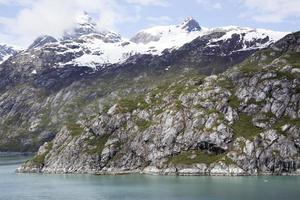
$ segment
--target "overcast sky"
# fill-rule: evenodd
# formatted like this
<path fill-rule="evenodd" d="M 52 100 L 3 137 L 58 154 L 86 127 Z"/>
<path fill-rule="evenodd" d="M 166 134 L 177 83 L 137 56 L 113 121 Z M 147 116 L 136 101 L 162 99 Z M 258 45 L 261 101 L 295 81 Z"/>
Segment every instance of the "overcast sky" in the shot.
<path fill-rule="evenodd" d="M 269 29 L 281 31 L 295 31 L 300 30 L 300 0 L 0 0 L 0 43 L 7 43 L 22 46 L 28 46 L 37 36 L 46 34 L 58 37 L 67 29 L 71 28 L 76 17 L 80 12 L 85 11 L 89 12 L 96 20 L 99 26 L 109 28 L 117 32 L 126 37 L 130 37 L 139 30 L 147 27 L 156 25 L 177 24 L 184 20 L 187 17 L 194 17 L 203 27 L 212 27 L 232 25 L 244 26 Z"/>

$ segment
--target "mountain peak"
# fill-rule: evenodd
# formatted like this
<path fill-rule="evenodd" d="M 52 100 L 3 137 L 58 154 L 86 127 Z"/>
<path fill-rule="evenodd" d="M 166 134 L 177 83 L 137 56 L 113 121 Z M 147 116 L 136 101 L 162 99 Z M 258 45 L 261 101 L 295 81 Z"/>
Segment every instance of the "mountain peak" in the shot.
<path fill-rule="evenodd" d="M 98 39 L 102 38 L 104 42 L 116 42 L 121 40 L 121 36 L 118 34 L 106 28 L 99 28 L 93 17 L 86 12 L 81 12 L 76 18 L 73 29 L 66 31 L 63 37 L 63 40 L 70 40 L 77 39 L 83 36 L 87 36 L 91 34 L 93 35 L 97 35 Z"/>
<path fill-rule="evenodd" d="M 89 25 L 96 25 L 96 24 L 93 19 L 88 13 L 84 11 L 85 12 L 83 12 L 76 17 L 76 24 L 79 25 L 83 26 L 88 24 Z"/>
<path fill-rule="evenodd" d="M 189 32 L 198 31 L 202 30 L 201 29 L 200 25 L 199 24 L 194 18 L 190 17 L 188 18 L 186 18 L 182 24 L 179 26 L 183 29 Z"/>
<path fill-rule="evenodd" d="M 18 49 L 12 46 L 10 46 L 6 44 L 1 44 L 0 42 L 0 64 L 6 60 L 11 56 L 15 54 L 19 51 L 22 49 Z"/>
<path fill-rule="evenodd" d="M 43 35 L 39 37 L 27 48 L 30 49 L 31 49 L 44 46 L 45 44 L 57 42 L 59 41 L 54 38 L 54 37 L 46 35 Z"/>
<path fill-rule="evenodd" d="M 79 38 L 80 36 L 89 34 L 93 33 L 97 33 L 97 27 L 96 29 L 97 24 L 96 24 L 91 16 L 86 12 L 82 12 L 77 16 L 75 21 L 73 30 L 69 31 L 66 32 L 63 38 L 66 39 L 72 39 Z"/>

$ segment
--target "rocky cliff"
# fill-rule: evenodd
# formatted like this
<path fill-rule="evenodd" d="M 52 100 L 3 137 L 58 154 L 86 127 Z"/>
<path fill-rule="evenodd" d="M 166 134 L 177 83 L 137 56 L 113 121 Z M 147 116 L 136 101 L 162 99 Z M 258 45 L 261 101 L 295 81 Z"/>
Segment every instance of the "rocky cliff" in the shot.
<path fill-rule="evenodd" d="M 158 58 L 147 57 L 136 58 L 119 68 L 115 66 L 112 71 L 106 71 L 106 76 L 90 84 L 90 77 L 79 85 L 75 81 L 67 88 L 49 96 L 40 109 L 50 105 L 50 110 L 44 112 L 49 115 L 41 115 L 40 120 L 49 123 L 46 116 L 55 114 L 56 119 L 50 118 L 53 122 L 62 118 L 69 120 L 54 129 L 58 132 L 42 146 L 35 157 L 20 167 L 18 172 L 67 173 L 116 174 L 125 173 L 139 173 L 177 175 L 221 175 L 300 174 L 300 169 L 300 32 L 285 36 L 269 48 L 256 52 L 243 62 L 217 75 L 206 76 L 199 72 L 198 59 L 187 59 L 197 57 L 201 48 L 201 38 L 179 49 L 176 59 L 183 62 L 169 63 L 165 59 L 177 54 L 166 54 Z M 33 91 L 27 91 L 22 100 L 27 102 Z M 83 101 L 80 97 L 72 98 L 79 93 L 90 95 Z M 193 46 L 194 51 L 199 50 L 197 54 L 185 49 Z M 66 104 L 63 111 L 58 109 L 60 104 Z M 159 74 L 167 69 L 171 71 L 165 75 Z M 91 85 L 97 88 L 106 88 L 106 90 L 92 89 Z M 36 128 L 31 122 L 31 128 L 38 129 L 39 123 Z M 117 85 L 121 78 L 123 85 Z M 200 59 L 208 58 L 203 55 Z M 138 63 L 139 67 L 132 63 Z M 139 76 L 129 76 L 134 74 Z"/>
<path fill-rule="evenodd" d="M 42 36 L 36 39 L 29 48 L 10 57 L 0 65 L 0 151 L 36 152 L 41 145 L 52 140 L 65 124 L 75 124 L 82 116 L 100 112 L 104 105 L 104 102 L 117 99 L 127 95 L 145 91 L 165 83 L 166 81 L 175 82 L 182 78 L 191 74 L 206 75 L 218 74 L 245 60 L 248 56 L 261 49 L 267 48 L 281 37 L 283 33 L 274 32 L 245 28 L 231 27 L 206 30 L 199 29 L 193 20 L 187 20 L 183 24 L 176 26 L 157 27 L 150 31 L 151 34 L 161 33 L 159 41 L 146 44 L 139 44 L 127 41 L 117 34 L 105 31 L 101 32 L 95 30 L 94 24 L 88 16 L 84 15 L 79 21 L 74 30 L 66 32 L 66 37 L 58 39 L 48 36 Z M 173 40 L 180 41 L 180 43 L 172 44 Z"/>
<path fill-rule="evenodd" d="M 6 44 L 1 44 L 0 42 L 0 64 L 6 60 L 10 57 L 16 54 L 20 51 L 22 50 L 20 49 L 18 49 L 15 47 L 10 46 Z"/>

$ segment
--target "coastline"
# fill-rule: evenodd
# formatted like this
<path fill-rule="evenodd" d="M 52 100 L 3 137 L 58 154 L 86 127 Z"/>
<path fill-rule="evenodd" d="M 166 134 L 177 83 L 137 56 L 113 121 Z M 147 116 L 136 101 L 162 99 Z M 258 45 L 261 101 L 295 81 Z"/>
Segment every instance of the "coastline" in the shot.
<path fill-rule="evenodd" d="M 235 177 L 238 176 L 254 176 L 252 177 L 259 176 L 300 176 L 300 169 L 294 172 L 277 174 L 279 173 L 264 173 L 260 172 L 248 173 L 243 171 L 237 172 L 235 167 L 228 167 L 228 171 L 201 171 L 194 167 L 177 168 L 175 167 L 160 169 L 154 166 L 150 166 L 143 169 L 130 170 L 114 169 L 108 169 L 100 171 L 95 170 L 85 171 L 72 171 L 72 172 L 65 170 L 55 171 L 45 170 L 41 171 L 40 169 L 35 168 L 25 169 L 21 167 L 17 168 L 15 172 L 17 173 L 40 174 L 59 174 L 80 175 L 84 175 L 107 176 L 111 176 L 134 175 L 142 175 L 163 176 L 216 176 L 214 177 L 221 176 Z"/>

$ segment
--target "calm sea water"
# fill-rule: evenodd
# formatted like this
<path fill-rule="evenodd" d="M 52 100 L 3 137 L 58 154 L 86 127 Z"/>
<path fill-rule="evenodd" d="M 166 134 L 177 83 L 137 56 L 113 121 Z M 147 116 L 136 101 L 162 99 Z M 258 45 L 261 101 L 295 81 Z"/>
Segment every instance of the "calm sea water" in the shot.
<path fill-rule="evenodd" d="M 129 176 L 101 176 L 79 175 L 51 175 L 17 174 L 14 171 L 20 163 L 27 158 L 16 156 L 2 156 L 0 158 L 0 200 L 144 200 L 240 200 L 300 200 L 300 177 L 172 177 L 135 175 Z"/>

